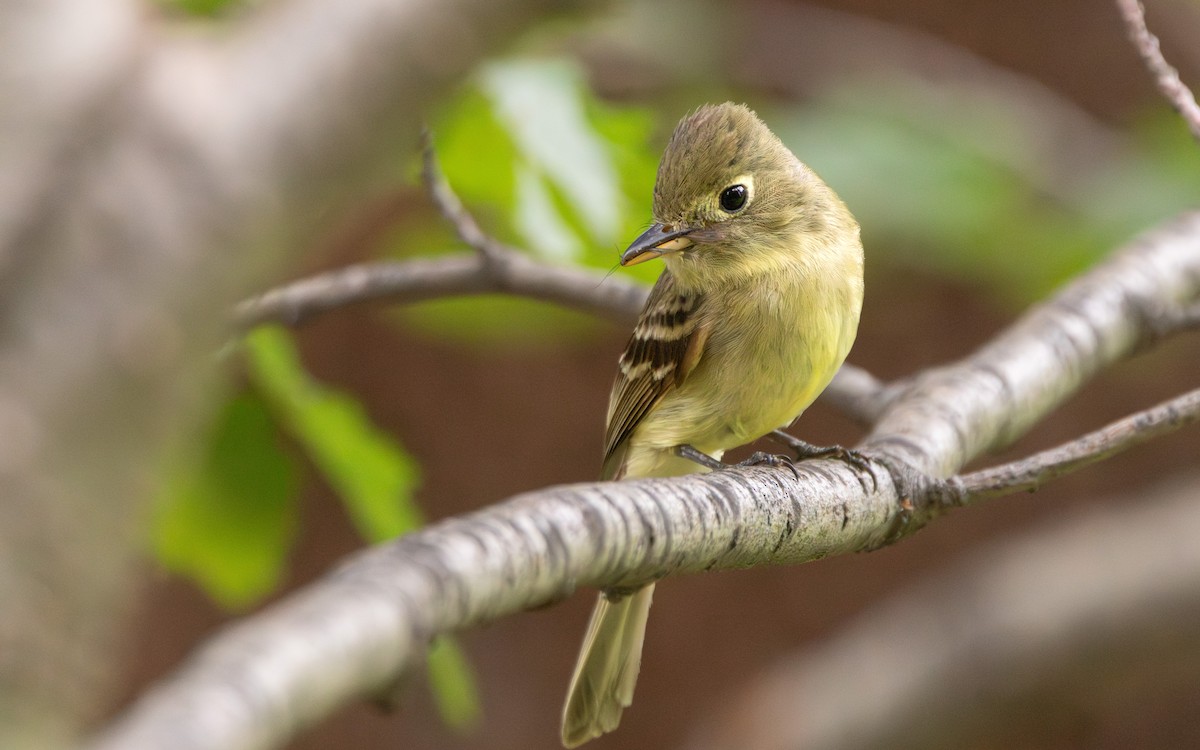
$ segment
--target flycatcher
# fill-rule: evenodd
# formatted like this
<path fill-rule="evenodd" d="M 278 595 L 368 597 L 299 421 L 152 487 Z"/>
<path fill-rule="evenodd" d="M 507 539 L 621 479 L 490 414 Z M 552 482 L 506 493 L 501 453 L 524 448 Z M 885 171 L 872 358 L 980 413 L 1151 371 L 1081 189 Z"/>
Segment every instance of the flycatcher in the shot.
<path fill-rule="evenodd" d="M 702 107 L 677 125 L 662 157 L 653 194 L 653 223 L 621 256 L 622 266 L 662 257 L 666 267 L 653 288 L 622 357 L 609 401 L 602 479 L 676 476 L 706 470 L 726 451 L 791 423 L 818 397 L 844 361 L 855 338 L 863 294 L 863 253 L 857 223 L 835 192 L 804 164 L 745 106 L 727 103 Z M 623 709 L 633 701 L 653 583 L 635 592 L 602 593 L 595 607 L 571 682 L 563 714 L 562 741 L 569 748 L 617 728 Z"/>

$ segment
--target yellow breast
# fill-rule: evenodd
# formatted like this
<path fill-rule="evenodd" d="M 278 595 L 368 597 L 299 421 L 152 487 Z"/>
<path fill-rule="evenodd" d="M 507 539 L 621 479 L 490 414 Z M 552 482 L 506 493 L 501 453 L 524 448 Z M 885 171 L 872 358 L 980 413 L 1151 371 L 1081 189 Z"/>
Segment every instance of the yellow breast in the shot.
<path fill-rule="evenodd" d="M 828 264 L 814 268 L 811 263 L 765 269 L 744 283 L 718 290 L 717 303 L 706 307 L 711 332 L 698 365 L 679 389 L 667 394 L 631 437 L 631 448 L 666 450 L 685 443 L 711 454 L 742 445 L 791 422 L 805 410 L 826 387 L 846 357 L 855 338 L 862 298 L 861 249 L 848 248 L 845 253 L 830 257 L 841 270 L 832 272 Z"/>

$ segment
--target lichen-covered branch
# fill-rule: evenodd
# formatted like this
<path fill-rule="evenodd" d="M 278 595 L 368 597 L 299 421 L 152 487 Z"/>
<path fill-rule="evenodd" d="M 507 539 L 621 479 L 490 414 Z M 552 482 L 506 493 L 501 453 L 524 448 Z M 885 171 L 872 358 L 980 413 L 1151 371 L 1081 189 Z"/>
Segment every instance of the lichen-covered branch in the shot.
<path fill-rule="evenodd" d="M 887 404 L 863 450 L 877 463 L 880 480 L 869 493 L 847 464 L 830 459 L 798 463 L 798 477 L 783 469 L 745 468 L 679 478 L 577 485 L 528 493 L 465 517 L 452 519 L 359 554 L 326 578 L 215 638 L 95 740 L 92 750 L 135 750 L 169 745 L 189 750 L 273 747 L 345 702 L 380 691 L 417 663 L 432 636 L 482 623 L 565 597 L 577 586 L 620 587 L 686 572 L 797 562 L 877 547 L 912 532 L 948 508 L 943 485 L 929 477 L 947 476 L 984 451 L 1015 439 L 1100 369 L 1133 352 L 1152 331 L 1154 305 L 1181 306 L 1200 297 L 1200 214 L 1191 214 L 1141 239 L 1071 284 L 971 357 L 917 378 Z"/>

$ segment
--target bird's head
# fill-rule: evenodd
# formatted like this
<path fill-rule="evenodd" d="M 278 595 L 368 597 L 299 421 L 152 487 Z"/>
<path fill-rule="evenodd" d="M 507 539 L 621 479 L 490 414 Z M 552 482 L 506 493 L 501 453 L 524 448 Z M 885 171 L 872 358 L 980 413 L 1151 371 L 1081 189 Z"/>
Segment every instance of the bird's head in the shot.
<path fill-rule="evenodd" d="M 828 242 L 849 231 L 857 237 L 857 226 L 837 196 L 806 166 L 800 162 L 749 108 L 740 104 L 705 105 L 679 122 L 667 146 L 658 169 L 653 205 L 654 224 L 631 244 L 621 257 L 621 265 L 631 265 L 662 256 L 675 275 L 684 279 L 715 278 L 760 267 L 753 255 L 773 259 L 772 253 L 802 253 L 809 241 Z"/>

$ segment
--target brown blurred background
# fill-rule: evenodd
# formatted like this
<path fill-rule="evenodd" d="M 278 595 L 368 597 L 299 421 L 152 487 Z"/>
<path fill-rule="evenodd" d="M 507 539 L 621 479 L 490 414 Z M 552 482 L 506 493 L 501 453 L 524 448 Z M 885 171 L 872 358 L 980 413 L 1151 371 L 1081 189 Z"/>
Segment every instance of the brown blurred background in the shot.
<path fill-rule="evenodd" d="M 316 377 L 359 396 L 377 425 L 398 437 L 421 463 L 423 482 L 417 499 L 432 519 L 463 513 L 531 488 L 592 479 L 597 471 L 603 416 L 615 361 L 628 331 L 605 323 L 596 334 L 508 351 L 496 346 L 464 344 L 400 324 L 381 306 L 333 312 L 299 330 L 304 361 Z M 1028 494 L 956 512 L 901 544 L 873 553 L 832 559 L 796 568 L 765 569 L 671 579 L 658 587 L 636 699 L 618 731 L 594 742 L 595 749 L 678 747 L 696 723 L 773 661 L 838 630 L 850 617 L 930 573 L 953 565 L 982 542 L 1016 534 L 1107 502 L 1137 502 L 1138 490 L 1158 477 L 1198 463 L 1200 437 L 1186 430 Z M 584 590 L 559 606 L 510 618 L 460 636 L 480 685 L 483 724 L 464 737 L 442 726 L 423 681 L 414 680 L 399 711 L 388 714 L 366 704 L 345 710 L 294 741 L 292 748 L 554 748 L 564 691 L 592 601 Z M 1117 131 L 1158 102 L 1149 77 L 1126 40 L 1117 13 L 1108 3 L 971 0 L 849 0 L 818 4 L 896 24 L 961 46 L 996 65 L 1039 81 Z M 1017 313 L 972 282 L 871 260 L 890 240 L 865 225 L 868 291 L 858 342 L 849 360 L 886 379 L 961 357 L 1003 327 Z M 1123 699 L 1120 705 L 1071 699 L 1012 715 L 1004 732 L 969 747 L 1111 748 L 1200 746 L 1200 673 L 1184 691 L 1177 684 Z M 1197 385 L 1200 339 L 1178 338 L 1105 374 L 1004 455 L 1015 456 L 1060 442 Z M 231 617 L 189 582 L 147 568 L 144 602 L 129 643 L 129 678 L 119 706 L 153 679 L 164 674 Z M 732 2 L 735 24 L 704 40 L 713 58 L 696 69 L 747 86 L 757 59 L 787 60 L 803 52 L 787 48 L 788 30 L 803 24 L 809 5 L 778 2 Z M 287 589 L 306 584 L 362 544 L 330 490 L 313 480 L 304 488 L 300 540 L 292 555 Z M 675 74 L 643 63 L 601 34 L 580 45 L 598 91 L 619 99 L 647 101 Z M 1182 37 L 1200 32 L 1196 5 L 1157 3 L 1150 18 L 1186 78 L 1200 84 L 1200 47 Z M 819 403 L 792 430 L 811 441 L 853 443 L 862 432 L 846 418 Z M 310 272 L 372 257 L 370 244 L 333 240 L 318 242 Z M 652 31 L 667 49 L 689 46 L 667 19 Z M 804 98 L 789 86 L 758 77 L 758 95 Z"/>

